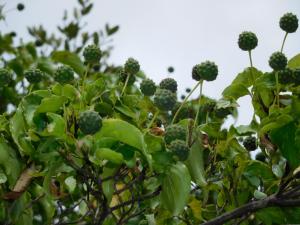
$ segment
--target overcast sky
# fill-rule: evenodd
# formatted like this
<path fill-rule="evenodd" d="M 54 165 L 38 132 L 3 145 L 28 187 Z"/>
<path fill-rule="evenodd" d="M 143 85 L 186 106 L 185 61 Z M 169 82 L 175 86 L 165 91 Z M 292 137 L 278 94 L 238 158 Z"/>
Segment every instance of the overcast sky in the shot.
<path fill-rule="evenodd" d="M 255 67 L 269 72 L 268 59 L 272 52 L 279 50 L 284 34 L 278 25 L 280 17 L 287 12 L 293 12 L 300 18 L 300 0 L 184 0 L 95 0 L 95 7 L 87 19 L 88 24 L 86 29 L 93 31 L 102 28 L 107 21 L 113 25 L 119 24 L 121 28 L 114 38 L 114 50 L 110 61 L 121 65 L 128 57 L 133 57 L 139 60 L 142 68 L 148 76 L 158 82 L 167 76 L 167 68 L 170 64 L 175 67 L 175 72 L 172 76 L 178 81 L 180 93 L 183 93 L 185 88 L 195 84 L 191 77 L 191 70 L 194 65 L 206 60 L 214 60 L 219 67 L 219 75 L 216 81 L 204 84 L 204 94 L 216 98 L 220 98 L 222 90 L 233 80 L 237 73 L 241 72 L 249 63 L 247 53 L 240 50 L 237 45 L 237 39 L 240 32 L 247 30 L 255 32 L 259 40 L 258 46 L 253 53 L 253 59 Z M 27 9 L 22 12 L 12 12 L 7 15 L 6 24 L 0 23 L 0 30 L 16 30 L 19 36 L 28 37 L 26 26 L 43 24 L 48 30 L 55 31 L 56 25 L 60 23 L 64 9 L 72 10 L 73 6 L 77 4 L 77 0 L 25 0 L 21 1 L 11 0 L 0 0 L 1 4 L 6 2 L 6 8 L 12 8 L 19 2 L 25 3 Z M 289 35 L 284 50 L 287 56 L 291 57 L 300 52 L 300 29 L 295 33 Z M 240 99 L 240 116 L 239 123 L 248 123 L 251 118 L 251 108 L 245 106 L 250 104 L 249 97 Z"/>

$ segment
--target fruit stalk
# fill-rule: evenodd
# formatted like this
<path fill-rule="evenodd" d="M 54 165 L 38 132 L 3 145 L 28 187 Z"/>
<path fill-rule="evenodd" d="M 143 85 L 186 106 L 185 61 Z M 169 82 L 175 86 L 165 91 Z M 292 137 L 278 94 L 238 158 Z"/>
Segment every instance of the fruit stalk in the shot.
<path fill-rule="evenodd" d="M 194 122 L 194 126 L 195 128 L 198 122 L 198 117 L 200 112 L 201 102 L 202 94 L 203 84 L 203 80 L 202 80 L 198 83 L 200 83 L 200 92 L 198 102 L 199 105 L 198 108 Z"/>
<path fill-rule="evenodd" d="M 180 111 L 184 105 L 187 101 L 188 99 L 198 87 L 202 81 L 199 81 L 193 88 L 190 92 L 185 98 L 176 112 L 172 120 L 171 124 L 173 124 L 175 122 L 178 115 Z"/>
<path fill-rule="evenodd" d="M 282 53 L 283 51 L 284 45 L 288 35 L 288 32 L 286 32 L 282 43 L 281 50 L 280 52 Z"/>

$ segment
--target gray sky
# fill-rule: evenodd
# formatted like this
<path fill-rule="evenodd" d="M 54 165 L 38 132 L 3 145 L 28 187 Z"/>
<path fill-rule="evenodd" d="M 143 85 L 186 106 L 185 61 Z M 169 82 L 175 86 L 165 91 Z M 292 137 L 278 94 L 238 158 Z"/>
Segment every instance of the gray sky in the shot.
<path fill-rule="evenodd" d="M 106 21 L 113 25 L 119 24 L 121 28 L 114 38 L 114 51 L 110 60 L 116 64 L 121 64 L 129 57 L 133 57 L 139 60 L 142 68 L 148 76 L 158 82 L 167 76 L 166 68 L 170 65 L 175 66 L 175 72 L 172 76 L 178 81 L 180 94 L 184 89 L 195 84 L 191 77 L 191 70 L 194 65 L 206 60 L 214 60 L 219 67 L 219 75 L 216 81 L 204 84 L 204 94 L 212 97 L 219 98 L 223 89 L 230 83 L 239 72 L 249 65 L 248 55 L 237 47 L 237 39 L 240 32 L 247 30 L 255 32 L 259 40 L 258 46 L 253 53 L 254 65 L 259 69 L 269 71 L 268 59 L 272 52 L 279 50 L 284 34 L 279 27 L 279 19 L 285 12 L 294 12 L 300 19 L 300 0 L 294 0 L 183 0 L 111 0 L 107 1 L 95 0 L 95 7 L 87 19 L 88 25 L 85 29 L 92 30 L 102 28 Z M 22 12 L 12 12 L 7 15 L 7 24 L 1 23 L 0 30 L 16 30 L 20 36 L 28 37 L 26 33 L 26 25 L 37 25 L 42 24 L 50 30 L 54 31 L 60 22 L 64 9 L 72 9 L 77 0 L 23 0 L 27 8 Z M 289 35 L 284 50 L 287 56 L 291 57 L 300 52 L 300 28 L 296 33 Z M 240 116 L 239 123 L 248 123 L 251 118 L 251 110 L 248 106 L 250 98 L 246 97 L 240 100 Z M 21 1 L 12 0 L 6 1 L 0 0 L 0 3 L 7 2 L 7 8 L 11 8 Z"/>

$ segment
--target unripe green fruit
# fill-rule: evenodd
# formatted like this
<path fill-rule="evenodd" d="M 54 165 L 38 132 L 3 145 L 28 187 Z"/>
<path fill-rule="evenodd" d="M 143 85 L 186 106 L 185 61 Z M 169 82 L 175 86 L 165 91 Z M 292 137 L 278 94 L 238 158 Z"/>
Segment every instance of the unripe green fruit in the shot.
<path fill-rule="evenodd" d="M 211 81 L 215 80 L 218 74 L 218 69 L 217 65 L 213 62 L 209 61 L 205 61 L 200 64 L 195 65 L 192 70 L 192 78 L 197 81 L 199 81 L 202 79 L 207 81 Z"/>
<path fill-rule="evenodd" d="M 257 149 L 257 144 L 256 137 L 249 136 L 248 138 L 247 136 L 243 142 L 243 146 L 249 151 L 253 151 Z"/>
<path fill-rule="evenodd" d="M 12 74 L 9 70 L 1 68 L 0 71 L 0 87 L 3 87 L 9 85 L 10 81 L 11 83 L 12 78 Z"/>
<path fill-rule="evenodd" d="M 300 68 L 295 68 L 297 69 L 293 70 L 293 76 L 294 84 L 298 86 L 299 84 L 300 86 Z"/>
<path fill-rule="evenodd" d="M 141 82 L 140 87 L 140 89 L 142 93 L 146 96 L 150 96 L 154 95 L 154 94 L 156 90 L 156 86 L 154 82 L 150 79 L 145 79 Z"/>
<path fill-rule="evenodd" d="M 54 77 L 55 81 L 56 81 L 62 84 L 69 83 L 74 80 L 74 73 L 73 69 L 69 66 L 59 66 L 54 75 Z"/>
<path fill-rule="evenodd" d="M 258 152 L 260 153 L 256 154 L 255 159 L 262 162 L 265 162 L 266 158 L 264 154 L 262 152 Z"/>
<path fill-rule="evenodd" d="M 272 69 L 276 71 L 285 69 L 285 68 L 287 64 L 287 59 L 285 55 L 283 53 L 279 52 L 276 52 L 271 55 L 269 60 L 269 64 Z"/>
<path fill-rule="evenodd" d="M 93 66 L 93 70 L 96 71 L 100 71 L 100 64 L 96 64 Z"/>
<path fill-rule="evenodd" d="M 177 84 L 176 80 L 175 80 L 172 78 L 166 78 L 162 80 L 159 85 L 161 89 L 166 89 L 172 91 L 174 94 L 177 90 Z"/>
<path fill-rule="evenodd" d="M 168 66 L 168 71 L 169 73 L 173 73 L 174 71 L 174 67 L 170 66 L 169 68 Z"/>
<path fill-rule="evenodd" d="M 255 34 L 252 32 L 244 31 L 246 32 L 242 32 L 239 36 L 238 41 L 239 48 L 245 51 L 250 51 L 254 49 L 257 45 L 258 44 L 258 40 Z"/>
<path fill-rule="evenodd" d="M 186 104 L 185 103 L 177 115 L 175 122 L 177 122 L 183 119 L 190 118 L 194 118 L 195 116 L 195 111 L 193 107 Z M 179 108 L 181 104 L 182 103 L 177 102 L 173 110 L 172 111 L 172 112 L 173 117 Z"/>
<path fill-rule="evenodd" d="M 125 72 L 130 74 L 133 75 L 139 72 L 140 68 L 139 62 L 136 60 L 132 58 L 128 58 L 124 66 L 124 68 Z"/>
<path fill-rule="evenodd" d="M 24 10 L 25 6 L 23 5 L 25 4 L 19 3 L 17 5 L 17 10 L 20 11 Z"/>
<path fill-rule="evenodd" d="M 136 79 L 134 75 L 129 75 L 130 74 L 126 73 L 124 69 L 121 69 L 119 72 L 119 78 L 122 83 L 125 83 L 127 78 L 127 76 L 130 76 L 127 84 L 129 86 L 133 84 L 135 84 L 133 83 L 137 80 Z"/>
<path fill-rule="evenodd" d="M 288 33 L 292 33 L 296 31 L 298 27 L 298 20 L 297 16 L 291 13 L 285 13 L 280 19 L 280 23 L 279 21 L 280 28 Z"/>
<path fill-rule="evenodd" d="M 94 64 L 99 63 L 100 59 L 101 59 L 102 53 L 100 49 L 100 48 L 95 45 L 89 45 L 84 49 L 83 54 L 85 61 L 86 62 L 90 64 Z"/>
<path fill-rule="evenodd" d="M 80 129 L 83 133 L 87 135 L 90 134 L 94 134 L 99 131 L 102 126 L 102 119 L 98 113 L 94 111 L 86 111 L 79 114 L 79 120 L 78 124 Z"/>
<path fill-rule="evenodd" d="M 170 91 L 165 89 L 158 89 L 155 94 L 154 98 L 154 102 L 155 106 L 161 110 L 166 111 L 172 110 L 174 107 L 177 101 L 176 95 Z"/>
<path fill-rule="evenodd" d="M 179 161 L 185 161 L 188 157 L 189 153 L 189 149 L 185 142 L 185 141 L 176 139 L 178 140 L 176 140 L 172 141 L 168 147 L 169 150 L 177 157 Z"/>
<path fill-rule="evenodd" d="M 185 141 L 187 136 L 187 130 L 181 126 L 174 124 L 176 125 L 171 125 L 166 128 L 164 138 L 166 144 L 170 144 L 173 141 L 178 139 L 179 140 Z"/>
<path fill-rule="evenodd" d="M 38 47 L 39 47 L 43 45 L 43 42 L 40 40 L 38 38 L 35 42 L 35 46 Z"/>
<path fill-rule="evenodd" d="M 209 113 L 213 112 L 216 105 L 216 102 L 212 101 L 208 101 L 210 102 L 206 102 L 202 107 L 204 113 Z"/>
<path fill-rule="evenodd" d="M 216 107 L 215 112 L 216 117 L 223 119 L 229 115 L 231 114 L 233 109 L 231 108 L 217 108 Z"/>
<path fill-rule="evenodd" d="M 38 83 L 38 82 L 42 81 L 43 77 L 44 77 L 44 74 L 41 70 L 37 69 L 30 69 L 26 71 L 25 71 L 24 75 L 28 82 L 31 83 Z"/>
<path fill-rule="evenodd" d="M 283 70 L 278 71 L 278 80 L 280 84 L 288 84 L 293 82 L 294 81 L 293 76 L 293 71 L 291 69 L 287 68 L 286 68 Z"/>
<path fill-rule="evenodd" d="M 16 32 L 12 31 L 12 33 L 11 31 L 9 35 L 12 37 L 16 37 L 17 33 L 16 35 Z"/>

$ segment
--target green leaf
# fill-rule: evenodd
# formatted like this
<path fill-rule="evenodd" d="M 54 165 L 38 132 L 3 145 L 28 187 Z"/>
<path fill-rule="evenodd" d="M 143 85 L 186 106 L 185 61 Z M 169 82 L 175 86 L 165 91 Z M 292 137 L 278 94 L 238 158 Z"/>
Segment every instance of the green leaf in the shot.
<path fill-rule="evenodd" d="M 245 86 L 247 88 L 253 85 L 253 79 L 254 77 L 254 80 L 258 79 L 262 74 L 262 72 L 253 67 L 252 69 L 250 68 L 245 69 L 243 72 L 239 73 L 236 77 L 232 82 L 232 84 L 236 85 L 241 84 Z M 252 77 L 253 75 L 253 78 Z"/>
<path fill-rule="evenodd" d="M 54 60 L 56 62 L 60 62 L 60 63 L 68 65 L 73 68 L 76 73 L 80 75 L 83 75 L 85 71 L 85 68 L 82 62 L 78 56 L 77 54 L 69 52 L 70 51 L 56 51 L 52 53 L 52 60 Z"/>
<path fill-rule="evenodd" d="M 264 225 L 282 224 L 286 224 L 285 216 L 281 209 L 276 207 L 269 207 L 271 208 L 266 208 L 262 209 L 255 213 L 256 217 L 261 221 L 262 221 Z"/>
<path fill-rule="evenodd" d="M 260 191 L 256 190 L 255 190 L 253 195 L 254 195 L 255 198 L 259 200 L 266 198 L 268 196 L 266 194 Z"/>
<path fill-rule="evenodd" d="M 2 171 L 0 168 L 0 184 L 2 184 L 6 182 L 7 181 L 7 177 L 6 176 Z"/>
<path fill-rule="evenodd" d="M 35 114 L 39 113 L 43 113 L 50 112 L 54 113 L 60 110 L 61 108 L 67 100 L 65 97 L 61 96 L 52 95 L 51 97 L 44 98 L 41 102 L 41 103 L 37 108 Z"/>
<path fill-rule="evenodd" d="M 108 148 L 100 148 L 95 151 L 95 155 L 97 159 L 102 160 L 107 160 L 113 163 L 118 165 L 123 163 L 124 159 L 122 154 Z"/>
<path fill-rule="evenodd" d="M 288 124 L 292 121 L 293 121 L 293 117 L 289 116 L 291 115 L 284 114 L 277 117 L 272 118 L 267 122 L 269 123 L 264 123 L 264 121 L 262 121 L 262 124 L 263 126 L 259 131 L 260 134 L 264 134 L 268 132 L 279 128 Z"/>
<path fill-rule="evenodd" d="M 279 149 L 282 154 L 287 160 L 292 168 L 295 168 L 300 165 L 300 134 L 299 129 L 297 129 L 296 125 L 293 121 L 279 128 L 272 130 L 270 134 L 271 139 L 272 143 L 276 144 L 279 148 Z"/>
<path fill-rule="evenodd" d="M 76 179 L 72 176 L 68 177 L 67 177 L 64 182 L 65 182 L 66 185 L 70 193 L 73 193 L 76 187 L 77 181 L 76 183 Z"/>
<path fill-rule="evenodd" d="M 300 54 L 297 54 L 297 55 L 291 58 L 288 62 L 288 67 L 292 69 L 295 69 L 300 67 Z"/>
<path fill-rule="evenodd" d="M 208 185 L 205 179 L 204 161 L 203 158 L 203 147 L 200 139 L 198 138 L 194 144 L 192 146 L 189 153 L 189 156 L 185 163 L 188 169 L 192 179 L 192 181 L 199 185 L 201 187 Z"/>
<path fill-rule="evenodd" d="M 30 195 L 28 192 L 23 193 L 20 198 L 15 201 L 11 208 L 11 212 L 9 216 L 12 221 L 13 224 L 18 225 L 24 225 L 24 224 L 28 225 L 32 225 L 33 223 L 33 212 L 32 207 L 27 207 L 29 203 L 30 205 L 31 200 Z"/>
<path fill-rule="evenodd" d="M 249 91 L 246 86 L 245 86 L 242 84 L 232 84 L 226 88 L 225 89 L 222 93 L 223 96 L 225 97 L 232 98 L 236 100 L 239 98 L 248 94 L 250 95 Z"/>
<path fill-rule="evenodd" d="M 0 165 L 3 166 L 4 171 L 9 183 L 10 188 L 12 188 L 15 184 L 18 178 L 21 173 L 22 168 L 21 167 L 21 162 L 18 160 L 17 155 L 14 149 L 11 148 L 2 136 L 0 136 Z"/>
<path fill-rule="evenodd" d="M 18 107 L 16 112 L 10 121 L 10 129 L 12 137 L 14 141 L 17 145 L 22 156 L 23 155 L 30 155 L 34 152 L 34 148 L 31 143 L 26 137 L 26 124 L 23 115 L 21 107 Z"/>
<path fill-rule="evenodd" d="M 45 130 L 41 133 L 41 135 L 46 136 L 52 136 L 63 139 L 66 139 L 66 122 L 63 117 L 57 114 L 53 113 L 48 113 L 46 114 L 50 122 L 47 126 Z"/>
<path fill-rule="evenodd" d="M 103 182 L 102 183 L 102 187 L 104 194 L 107 199 L 108 205 L 111 202 L 114 191 L 114 180 L 112 179 L 108 179 Z M 114 168 L 104 167 L 103 170 L 102 179 L 113 176 L 117 172 L 118 168 Z"/>
<path fill-rule="evenodd" d="M 113 34 L 119 30 L 119 26 L 117 25 L 118 26 L 109 27 L 108 23 L 107 25 L 106 23 L 105 27 L 107 35 L 109 36 Z"/>
<path fill-rule="evenodd" d="M 43 218 L 44 220 L 44 217 L 47 222 L 47 224 L 51 224 L 51 222 L 55 213 L 56 210 L 55 203 L 54 199 L 51 196 L 47 195 L 41 198 L 40 197 L 45 194 L 44 188 L 35 183 L 33 190 L 34 197 L 36 198 L 40 198 L 39 201 L 43 211 Z"/>
<path fill-rule="evenodd" d="M 146 145 L 144 141 L 144 137 L 142 133 L 138 128 L 127 122 L 119 119 L 105 119 L 104 118 L 103 123 L 101 130 L 97 133 L 95 135 L 95 139 L 97 139 L 103 137 L 110 137 L 133 147 L 139 150 L 142 154 L 142 155 L 146 157 L 147 161 L 151 164 L 151 161 L 150 156 L 147 152 L 146 147 Z"/>
<path fill-rule="evenodd" d="M 182 211 L 186 205 L 188 200 L 191 187 L 191 178 L 187 168 L 183 163 L 178 162 L 177 164 L 171 166 L 163 178 L 162 185 L 162 190 L 160 196 L 162 205 L 169 211 L 174 215 L 177 215 L 182 212 Z"/>
<path fill-rule="evenodd" d="M 274 175 L 270 167 L 266 164 L 262 162 L 254 160 L 250 161 L 249 161 L 247 166 L 245 167 L 244 171 L 244 175 L 247 177 L 255 177 L 253 176 L 259 177 L 266 181 L 271 181 L 275 179 Z"/>
<path fill-rule="evenodd" d="M 164 150 L 164 143 L 163 138 L 159 136 L 155 136 L 149 133 L 147 133 L 146 135 L 145 133 L 144 139 L 146 143 L 147 147 L 147 152 L 151 153 L 160 151 Z"/>

